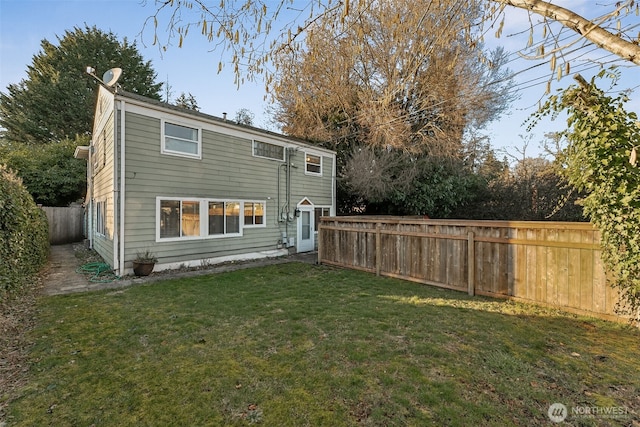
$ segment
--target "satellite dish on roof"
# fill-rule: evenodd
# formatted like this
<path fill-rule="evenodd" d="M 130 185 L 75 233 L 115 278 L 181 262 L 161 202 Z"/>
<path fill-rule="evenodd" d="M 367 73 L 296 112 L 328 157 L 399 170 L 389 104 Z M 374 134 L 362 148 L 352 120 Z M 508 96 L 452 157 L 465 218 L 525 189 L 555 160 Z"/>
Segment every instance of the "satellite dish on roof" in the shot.
<path fill-rule="evenodd" d="M 113 68 L 108 70 L 103 74 L 102 81 L 106 86 L 111 87 L 116 84 L 118 80 L 122 74 L 122 69 L 120 68 Z"/>

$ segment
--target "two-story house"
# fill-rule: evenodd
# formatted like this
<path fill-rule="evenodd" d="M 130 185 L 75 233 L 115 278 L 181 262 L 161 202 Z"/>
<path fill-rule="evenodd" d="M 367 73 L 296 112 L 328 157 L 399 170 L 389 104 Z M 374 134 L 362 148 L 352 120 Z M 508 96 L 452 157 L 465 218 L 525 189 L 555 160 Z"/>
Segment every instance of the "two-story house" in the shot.
<path fill-rule="evenodd" d="M 314 250 L 316 225 L 319 216 L 335 214 L 336 153 L 279 134 L 178 107 L 137 95 L 100 86 L 90 147 L 79 147 L 75 157 L 86 158 L 88 163 L 87 226 L 90 244 L 119 275 L 129 274 L 137 252 L 151 250 L 158 258 L 157 270 L 274 256 Z"/>

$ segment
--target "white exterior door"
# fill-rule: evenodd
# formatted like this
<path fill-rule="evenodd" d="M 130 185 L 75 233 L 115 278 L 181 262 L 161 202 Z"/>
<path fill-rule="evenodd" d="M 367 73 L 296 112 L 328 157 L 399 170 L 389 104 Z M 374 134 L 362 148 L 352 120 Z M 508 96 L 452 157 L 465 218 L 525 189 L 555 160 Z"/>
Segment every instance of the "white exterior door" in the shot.
<path fill-rule="evenodd" d="M 313 206 L 299 206 L 300 214 L 297 221 L 297 252 L 307 252 L 315 250 L 314 231 L 314 211 Z"/>

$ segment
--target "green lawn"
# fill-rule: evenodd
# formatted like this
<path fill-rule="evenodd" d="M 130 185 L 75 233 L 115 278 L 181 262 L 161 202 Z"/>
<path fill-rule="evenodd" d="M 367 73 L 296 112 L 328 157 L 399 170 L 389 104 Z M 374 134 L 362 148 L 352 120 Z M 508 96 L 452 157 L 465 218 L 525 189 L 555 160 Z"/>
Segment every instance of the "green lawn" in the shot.
<path fill-rule="evenodd" d="M 133 287 L 123 290 L 43 298 L 38 308 L 38 326 L 34 331 L 29 384 L 9 407 L 9 426 L 217 426 L 226 425 L 307 426 L 551 425 L 546 411 L 554 401 L 573 407 L 617 408 L 616 418 L 571 416 L 566 420 L 573 425 L 631 425 L 640 415 L 639 331 L 633 328 L 511 302 L 478 297 L 363 273 L 297 263 L 293 263 Z"/>

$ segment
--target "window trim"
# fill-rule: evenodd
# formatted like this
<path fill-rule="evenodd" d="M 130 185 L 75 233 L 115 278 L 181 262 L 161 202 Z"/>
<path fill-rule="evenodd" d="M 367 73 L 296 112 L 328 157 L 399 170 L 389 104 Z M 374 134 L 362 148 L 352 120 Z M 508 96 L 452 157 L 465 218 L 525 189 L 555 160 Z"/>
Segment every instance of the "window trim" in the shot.
<path fill-rule="evenodd" d="M 320 222 L 320 218 L 324 216 L 331 216 L 331 212 L 332 208 L 330 205 L 314 205 L 314 212 L 315 224 L 314 222 L 315 230 L 316 234 L 317 234 Z M 322 215 L 322 213 L 326 210 L 328 210 L 328 215 Z M 318 210 L 320 210 L 320 215 L 316 215 Z"/>
<path fill-rule="evenodd" d="M 244 228 L 262 228 L 266 227 L 266 217 L 267 207 L 265 201 L 257 200 L 244 200 L 242 204 L 243 219 L 242 222 Z M 244 221 L 244 217 L 245 217 L 244 213 L 245 205 L 246 203 L 259 204 L 263 204 L 263 222 L 260 224 L 255 224 L 255 208 L 253 211 L 254 224 L 249 224 L 247 225 Z"/>
<path fill-rule="evenodd" d="M 96 138 L 93 139 L 91 148 L 92 152 L 92 163 L 94 177 L 106 164 L 106 129 L 103 129 Z"/>
<path fill-rule="evenodd" d="M 106 213 L 107 205 L 106 200 L 98 200 L 94 202 L 95 204 L 95 210 L 96 216 L 95 223 L 95 227 L 94 227 L 96 235 L 103 236 L 101 237 L 106 237 L 106 230 L 107 232 L 106 223 L 106 217 L 107 219 Z"/>
<path fill-rule="evenodd" d="M 163 118 L 161 121 L 161 154 L 194 159 L 202 159 L 202 127 L 178 121 L 168 120 Z M 166 148 L 166 138 L 167 136 L 165 132 L 166 124 L 169 124 L 192 129 L 197 131 L 198 135 L 197 141 L 171 137 L 179 140 L 183 140 L 187 142 L 197 143 L 197 153 L 193 154 L 172 150 Z"/>
<path fill-rule="evenodd" d="M 202 200 L 198 198 L 180 197 L 162 197 L 158 196 L 156 199 L 156 222 L 155 226 L 156 230 L 156 242 L 180 241 L 195 240 L 200 239 L 203 231 L 202 216 Z M 161 237 L 160 221 L 161 215 L 161 205 L 162 201 L 180 201 L 180 234 L 182 234 L 182 202 L 199 202 L 200 222 L 200 230 L 198 236 L 188 236 L 166 237 Z"/>
<path fill-rule="evenodd" d="M 312 152 L 305 151 L 304 155 L 305 163 L 305 175 L 320 176 L 322 176 L 323 168 L 323 157 L 321 154 Z M 318 164 L 314 163 L 308 162 L 308 156 L 311 156 L 319 158 L 319 165 L 320 171 L 318 172 L 309 171 L 307 166 L 311 165 L 318 166 Z"/>
<path fill-rule="evenodd" d="M 164 196 L 156 196 L 156 211 L 155 220 L 156 242 L 171 242 L 186 241 L 203 240 L 239 237 L 244 237 L 244 228 L 257 228 L 266 227 L 267 221 L 267 205 L 266 200 L 249 200 L 229 198 L 208 198 L 186 197 Z M 162 201 L 180 201 L 180 222 L 182 231 L 182 202 L 199 202 L 200 226 L 200 234 L 196 236 L 160 237 L 161 232 L 160 228 L 161 208 Z M 239 203 L 240 207 L 239 216 L 239 231 L 235 233 L 209 234 L 209 202 L 218 202 L 227 203 Z M 244 225 L 244 211 L 245 203 L 261 203 L 264 207 L 263 224 L 253 225 Z"/>
<path fill-rule="evenodd" d="M 286 155 L 286 146 L 279 144 L 260 140 L 252 139 L 252 144 L 251 149 L 253 157 L 261 158 L 274 161 L 284 162 Z M 256 143 L 258 143 L 270 145 L 280 147 L 282 148 L 282 158 L 278 158 L 263 156 L 256 153 Z"/>
<path fill-rule="evenodd" d="M 202 214 L 206 218 L 206 223 L 201 231 L 204 233 L 200 237 L 204 239 L 213 238 L 239 237 L 243 236 L 243 224 L 242 215 L 244 206 L 243 201 L 232 199 L 203 199 L 203 203 L 206 207 L 206 212 L 201 214 L 201 224 L 202 222 Z M 209 223 L 209 202 L 219 203 L 223 203 L 223 224 L 225 232 L 216 234 L 210 234 Z M 227 203 L 239 203 L 238 222 L 238 233 L 226 233 L 227 223 L 226 216 L 227 207 Z"/>

